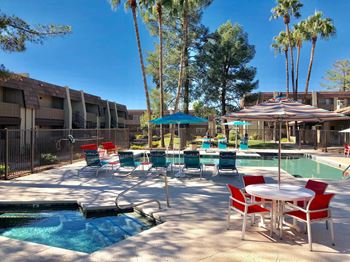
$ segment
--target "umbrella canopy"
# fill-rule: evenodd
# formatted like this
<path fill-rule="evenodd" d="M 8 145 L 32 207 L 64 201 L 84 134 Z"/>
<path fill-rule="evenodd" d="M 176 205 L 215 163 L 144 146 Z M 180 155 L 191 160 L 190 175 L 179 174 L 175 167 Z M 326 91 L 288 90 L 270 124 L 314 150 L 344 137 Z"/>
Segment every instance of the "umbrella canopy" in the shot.
<path fill-rule="evenodd" d="M 206 119 L 186 114 L 179 112 L 174 114 L 163 116 L 165 117 L 155 119 L 150 121 L 151 123 L 156 124 L 182 124 L 201 123 L 208 122 L 208 120 Z"/>
<path fill-rule="evenodd" d="M 341 133 L 350 133 L 350 128 L 346 129 L 339 131 Z"/>
<path fill-rule="evenodd" d="M 239 120 L 253 121 L 252 120 L 270 121 L 274 122 L 279 121 L 299 121 L 318 122 L 336 120 L 346 120 L 350 119 L 350 118 L 343 114 L 329 111 L 324 109 L 319 108 L 297 102 L 288 100 L 284 101 L 266 102 L 247 108 L 246 108 L 238 112 L 235 112 L 228 115 L 228 118 Z"/>
<path fill-rule="evenodd" d="M 233 121 L 229 122 L 223 124 L 225 125 L 230 125 L 239 126 L 252 125 L 248 122 L 244 121 Z"/>
<path fill-rule="evenodd" d="M 297 102 L 285 98 L 281 99 L 274 99 L 268 102 L 265 102 L 242 110 L 238 112 L 231 113 L 226 117 L 236 120 L 260 121 L 264 121 L 279 122 L 279 136 L 278 159 L 278 183 L 280 186 L 281 164 L 281 136 L 282 122 L 287 121 L 299 121 L 318 122 L 336 120 L 349 120 L 350 118 L 343 114 L 330 111 Z"/>

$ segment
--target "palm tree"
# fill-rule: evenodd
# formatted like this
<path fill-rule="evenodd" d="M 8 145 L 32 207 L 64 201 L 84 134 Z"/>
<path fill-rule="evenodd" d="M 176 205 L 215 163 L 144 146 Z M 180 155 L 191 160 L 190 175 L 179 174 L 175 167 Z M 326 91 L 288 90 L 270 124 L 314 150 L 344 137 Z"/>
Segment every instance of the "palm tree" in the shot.
<path fill-rule="evenodd" d="M 289 45 L 289 41 L 286 32 L 283 31 L 278 34 L 280 35 L 273 37 L 274 41 L 272 45 L 272 47 L 275 51 L 275 54 L 279 54 L 284 53 L 285 57 L 286 73 L 286 95 L 288 98 L 289 94 L 289 59 L 288 55 Z"/>
<path fill-rule="evenodd" d="M 297 55 L 296 68 L 295 87 L 295 95 L 293 96 L 297 96 L 299 83 L 299 71 L 300 55 L 303 42 L 304 41 L 306 36 L 305 33 L 306 26 L 305 25 L 305 21 L 301 21 L 301 22 L 295 25 L 294 24 L 294 29 L 292 33 L 292 36 L 294 40 L 295 44 L 295 45 L 297 48 Z"/>
<path fill-rule="evenodd" d="M 286 27 L 286 32 L 288 37 L 290 54 L 291 60 L 291 71 L 292 83 L 293 93 L 295 94 L 294 72 L 294 59 L 292 43 L 290 30 L 289 29 L 290 20 L 291 16 L 295 16 L 293 17 L 297 18 L 301 17 L 300 10 L 303 5 L 299 0 L 277 0 L 277 5 L 271 10 L 273 19 L 278 19 L 279 17 L 283 17 L 283 20 Z M 293 98 L 296 99 L 296 97 Z"/>
<path fill-rule="evenodd" d="M 140 62 L 142 73 L 144 88 L 146 99 L 147 112 L 148 120 L 151 120 L 152 117 L 151 112 L 151 108 L 148 89 L 146 76 L 144 63 L 143 61 L 143 57 L 141 43 L 136 13 L 138 4 L 137 0 L 125 0 L 125 4 L 124 5 L 125 9 L 129 9 L 129 7 L 132 11 L 133 18 L 138 50 Z M 150 149 L 152 146 L 152 128 L 150 123 L 148 121 L 148 145 Z M 121 4 L 121 0 L 109 0 L 113 10 L 116 10 L 119 5 Z"/>
<path fill-rule="evenodd" d="M 331 18 L 323 18 L 323 13 L 319 11 L 316 11 L 314 15 L 309 17 L 306 21 L 306 40 L 311 41 L 312 45 L 309 65 L 305 88 L 305 100 L 308 93 L 309 81 L 310 81 L 312 66 L 313 66 L 314 56 L 316 44 L 318 37 L 321 37 L 321 39 L 328 39 L 336 33 L 336 29 Z"/>

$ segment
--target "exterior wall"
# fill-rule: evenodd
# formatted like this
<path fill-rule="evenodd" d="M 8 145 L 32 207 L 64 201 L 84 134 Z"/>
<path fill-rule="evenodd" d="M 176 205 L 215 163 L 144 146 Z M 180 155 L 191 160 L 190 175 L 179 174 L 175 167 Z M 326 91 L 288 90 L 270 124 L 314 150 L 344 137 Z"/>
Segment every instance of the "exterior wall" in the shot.
<path fill-rule="evenodd" d="M 99 97 L 79 91 L 59 86 L 22 76 L 23 77 L 0 82 L 0 129 L 9 126 L 17 128 L 29 128 L 35 125 L 40 128 L 98 128 L 101 126 L 108 128 L 112 127 L 111 123 L 113 119 L 114 127 L 124 128 L 127 114 L 127 109 L 125 105 L 117 104 L 111 101 L 110 105 Z M 30 113 L 35 118 L 31 121 L 27 118 Z M 121 123 L 118 123 L 119 118 Z"/>

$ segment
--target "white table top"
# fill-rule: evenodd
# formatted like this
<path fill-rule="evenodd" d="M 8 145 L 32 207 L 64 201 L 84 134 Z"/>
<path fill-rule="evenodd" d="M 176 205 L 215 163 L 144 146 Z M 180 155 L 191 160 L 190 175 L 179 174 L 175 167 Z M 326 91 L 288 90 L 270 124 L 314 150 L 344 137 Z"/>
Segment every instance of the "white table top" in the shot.
<path fill-rule="evenodd" d="M 277 184 L 253 184 L 245 187 L 246 192 L 251 195 L 257 197 L 268 199 L 286 201 L 308 200 L 313 197 L 315 193 L 311 190 L 307 189 L 308 188 L 292 185 L 280 185 L 280 189 Z"/>

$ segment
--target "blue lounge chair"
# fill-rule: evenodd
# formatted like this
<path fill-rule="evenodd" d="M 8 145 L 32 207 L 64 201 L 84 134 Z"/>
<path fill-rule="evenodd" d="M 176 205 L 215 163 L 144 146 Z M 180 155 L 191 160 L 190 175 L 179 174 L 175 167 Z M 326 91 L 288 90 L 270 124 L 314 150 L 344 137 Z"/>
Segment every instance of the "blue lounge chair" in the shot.
<path fill-rule="evenodd" d="M 218 149 L 225 150 L 226 150 L 228 146 L 227 145 L 226 139 L 224 138 L 220 138 L 222 139 L 218 139 Z"/>
<path fill-rule="evenodd" d="M 109 163 L 108 161 L 102 160 L 101 160 L 99 156 L 99 152 L 96 150 L 85 150 L 84 153 L 85 158 L 86 162 L 86 166 L 78 170 L 78 175 L 80 175 L 80 173 L 86 170 L 91 169 L 95 170 L 95 172 L 96 176 L 97 176 L 100 169 L 104 166 L 108 165 Z"/>
<path fill-rule="evenodd" d="M 242 142 L 240 144 L 240 150 L 248 150 L 248 143 Z"/>
<path fill-rule="evenodd" d="M 226 171 L 224 170 L 235 171 L 238 175 L 238 171 L 236 165 L 236 152 L 220 152 L 219 159 L 219 163 L 217 166 L 217 172 L 219 176 L 221 170 Z"/>
<path fill-rule="evenodd" d="M 117 170 L 118 170 L 121 168 L 131 169 L 131 171 L 130 173 L 131 175 L 140 164 L 139 163 L 135 161 L 134 157 L 133 152 L 127 151 L 118 151 L 119 160 L 120 164 Z"/>
<path fill-rule="evenodd" d="M 210 149 L 211 147 L 211 140 L 208 138 L 203 138 L 202 143 L 202 144 L 201 148 L 207 150 L 205 149 Z"/>
<path fill-rule="evenodd" d="M 184 165 L 182 169 L 182 172 L 184 172 L 184 170 L 194 169 L 199 170 L 200 174 L 200 178 L 202 178 L 203 171 L 203 167 L 201 163 L 200 162 L 200 156 L 199 151 L 184 151 Z"/>
<path fill-rule="evenodd" d="M 171 163 L 166 161 L 166 155 L 165 151 L 159 150 L 155 150 L 150 152 L 150 161 L 152 164 L 151 170 L 154 169 L 158 170 L 159 169 L 163 169 L 167 170 Z"/>

